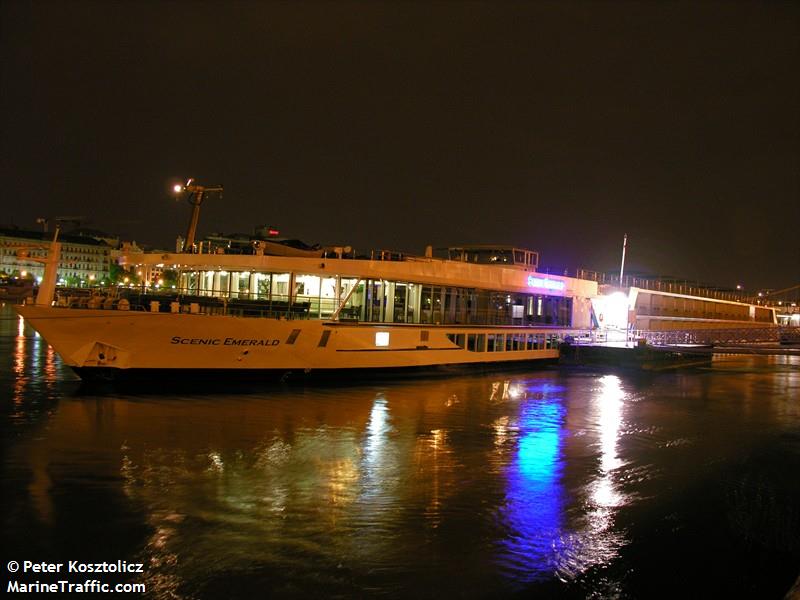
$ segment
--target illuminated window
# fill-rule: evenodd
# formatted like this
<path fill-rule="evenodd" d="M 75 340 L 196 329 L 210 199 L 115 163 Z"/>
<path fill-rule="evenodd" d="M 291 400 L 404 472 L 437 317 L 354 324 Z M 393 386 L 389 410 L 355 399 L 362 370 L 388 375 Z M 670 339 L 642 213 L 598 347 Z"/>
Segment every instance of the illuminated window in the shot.
<path fill-rule="evenodd" d="M 389 332 L 385 331 L 380 331 L 375 333 L 375 347 L 389 347 Z"/>

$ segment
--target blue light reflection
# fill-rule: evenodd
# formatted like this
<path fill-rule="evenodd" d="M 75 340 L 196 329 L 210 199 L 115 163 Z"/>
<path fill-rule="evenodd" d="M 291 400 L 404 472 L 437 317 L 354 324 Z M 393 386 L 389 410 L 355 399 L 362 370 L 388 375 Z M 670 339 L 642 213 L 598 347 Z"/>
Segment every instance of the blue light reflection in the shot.
<path fill-rule="evenodd" d="M 503 517 L 510 531 L 504 543 L 504 562 L 518 580 L 533 580 L 553 575 L 562 538 L 562 525 L 565 496 L 561 483 L 562 469 L 562 442 L 565 411 L 561 397 L 551 386 L 545 386 L 526 389 L 525 399 L 521 402 L 516 424 L 517 440 L 516 451 L 507 468 L 507 486 Z"/>
<path fill-rule="evenodd" d="M 590 399 L 590 417 L 585 435 L 578 437 L 570 434 L 567 425 L 567 405 L 563 389 L 546 384 L 526 385 L 521 392 L 501 396 L 508 407 L 517 409 L 495 421 L 495 443 L 504 459 L 505 499 L 501 514 L 507 533 L 502 545 L 499 560 L 501 568 L 508 571 L 509 579 L 522 584 L 554 577 L 564 580 L 572 579 L 593 565 L 608 563 L 615 558 L 626 541 L 625 533 L 614 526 L 617 510 L 631 501 L 620 489 L 617 471 L 625 464 L 619 455 L 620 425 L 623 419 L 625 394 L 618 376 L 603 376 Z M 567 435 L 571 449 L 595 457 L 598 466 L 595 476 L 579 487 L 567 488 L 564 481 Z"/>

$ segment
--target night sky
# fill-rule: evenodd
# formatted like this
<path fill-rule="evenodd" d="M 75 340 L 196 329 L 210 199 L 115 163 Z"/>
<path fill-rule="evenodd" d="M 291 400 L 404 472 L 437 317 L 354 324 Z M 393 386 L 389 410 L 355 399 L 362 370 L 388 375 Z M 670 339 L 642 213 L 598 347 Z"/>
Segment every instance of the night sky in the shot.
<path fill-rule="evenodd" d="M 543 266 L 618 270 L 623 233 L 628 232 L 628 269 L 750 289 L 787 287 L 800 282 L 800 3 L 559 2 L 555 3 L 362 2 L 4 2 L 0 3 L 0 168 L 3 223 L 34 229 L 36 216 L 87 216 L 86 225 L 168 249 L 185 229 L 190 208 L 169 195 L 170 184 L 189 175 L 207 184 L 225 184 L 224 199 L 205 202 L 199 232 L 252 232 L 253 226 L 269 224 L 310 243 L 349 244 L 360 250 L 383 248 L 422 253 L 426 244 L 507 243 L 540 250 Z"/>

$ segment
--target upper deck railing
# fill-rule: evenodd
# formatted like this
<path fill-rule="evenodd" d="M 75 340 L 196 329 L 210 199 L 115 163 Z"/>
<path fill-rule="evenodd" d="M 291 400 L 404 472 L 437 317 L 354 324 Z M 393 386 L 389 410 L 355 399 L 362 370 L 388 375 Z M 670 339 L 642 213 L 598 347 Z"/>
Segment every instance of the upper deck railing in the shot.
<path fill-rule="evenodd" d="M 620 280 L 619 274 L 611 274 L 581 268 L 571 272 L 566 270 L 563 275 L 586 280 L 596 281 L 599 285 L 606 285 L 618 287 L 635 287 L 648 290 L 714 299 L 753 304 L 764 304 L 764 299 L 743 290 L 733 290 L 721 288 L 694 281 L 671 278 L 646 277 L 626 275 Z"/>

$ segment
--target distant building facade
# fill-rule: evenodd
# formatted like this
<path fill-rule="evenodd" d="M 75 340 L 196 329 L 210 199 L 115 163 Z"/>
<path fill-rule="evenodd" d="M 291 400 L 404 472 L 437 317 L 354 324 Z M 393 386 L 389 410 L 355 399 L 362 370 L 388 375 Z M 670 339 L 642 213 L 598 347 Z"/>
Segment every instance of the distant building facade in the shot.
<path fill-rule="evenodd" d="M 62 245 L 58 273 L 59 281 L 75 285 L 92 285 L 109 279 L 111 262 L 114 248 L 106 241 L 85 235 L 61 234 L 58 238 Z M 53 233 L 7 228 L 1 228 L 0 233 L 0 271 L 9 275 L 26 272 L 38 280 L 43 276 L 44 265 L 20 256 L 20 251 L 28 251 L 29 257 L 45 258 Z"/>

